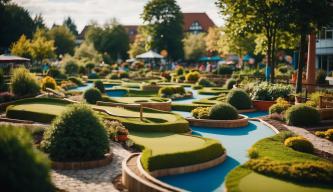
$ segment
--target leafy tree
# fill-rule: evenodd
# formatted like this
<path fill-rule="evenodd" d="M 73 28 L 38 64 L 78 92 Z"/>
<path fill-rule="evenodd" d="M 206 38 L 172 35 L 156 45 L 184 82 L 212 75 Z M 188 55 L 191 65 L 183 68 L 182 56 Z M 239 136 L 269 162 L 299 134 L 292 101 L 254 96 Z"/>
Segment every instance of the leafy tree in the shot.
<path fill-rule="evenodd" d="M 198 58 L 206 54 L 206 49 L 205 34 L 203 33 L 199 33 L 201 34 L 188 34 L 183 41 L 184 43 L 184 45 L 185 59 L 190 60 L 195 60 L 200 59 Z"/>
<path fill-rule="evenodd" d="M 46 29 L 46 24 L 45 26 L 44 17 L 43 19 L 42 14 L 39 14 L 35 16 L 33 20 L 35 28 L 37 29 L 40 28 Z"/>
<path fill-rule="evenodd" d="M 8 47 L 14 42 L 18 40 L 22 34 L 24 34 L 28 37 L 31 37 L 34 30 L 34 23 L 27 10 L 15 4 L 13 4 L 7 3 L 10 1 L 1 1 L 0 6 L 0 20 L 1 24 L 0 31 L 0 47 Z"/>
<path fill-rule="evenodd" d="M 290 18 L 290 31 L 300 35 L 299 57 L 298 64 L 298 68 L 297 75 L 298 77 L 296 83 L 296 92 L 299 93 L 302 91 L 302 76 L 305 59 L 306 46 L 306 35 L 313 33 L 317 30 L 327 25 L 332 24 L 333 16 L 333 8 L 331 0 L 309 0 L 305 1 L 299 0 L 288 0 L 288 11 Z"/>
<path fill-rule="evenodd" d="M 67 53 L 69 54 L 73 54 L 74 53 L 75 41 L 75 37 L 67 27 L 63 26 L 55 26 L 57 27 L 53 27 L 49 32 L 48 30 L 48 37 L 52 40 L 54 41 L 56 48 L 56 53 L 59 55 L 63 55 Z"/>
<path fill-rule="evenodd" d="M 30 58 L 31 58 L 30 46 L 31 44 L 30 40 L 24 35 L 22 35 L 19 40 L 12 45 L 11 50 L 11 54 L 23 57 Z"/>
<path fill-rule="evenodd" d="M 135 58 L 134 57 L 147 51 L 150 49 L 149 33 L 146 26 L 140 26 L 138 29 L 138 33 L 135 38 L 134 42 L 130 45 L 130 48 L 128 52 L 131 58 Z"/>
<path fill-rule="evenodd" d="M 80 45 L 80 46 L 75 49 L 74 57 L 77 59 L 81 60 L 84 62 L 88 62 L 99 63 L 102 61 L 102 57 L 94 47 L 93 44 L 86 41 Z"/>
<path fill-rule="evenodd" d="M 34 34 L 33 40 L 31 41 L 30 50 L 32 58 L 38 62 L 36 63 L 41 63 L 45 59 L 51 58 L 55 57 L 55 52 L 54 41 L 52 40 L 47 40 L 45 30 L 41 29 L 37 29 L 37 30 Z"/>
<path fill-rule="evenodd" d="M 179 59 L 183 58 L 184 53 L 182 40 L 184 35 L 183 34 L 183 16 L 181 11 L 175 0 L 151 0 L 144 6 L 144 10 L 141 16 L 148 25 L 151 37 L 152 48 L 157 50 L 159 52 L 163 50 L 167 50 L 170 58 L 175 59 Z"/>
<path fill-rule="evenodd" d="M 77 27 L 75 23 L 71 18 L 72 17 L 67 17 L 63 22 L 63 26 L 66 26 L 76 37 L 78 34 Z"/>
<path fill-rule="evenodd" d="M 127 52 L 129 48 L 129 38 L 123 26 L 119 24 L 116 20 L 112 20 L 111 22 L 105 24 L 103 28 L 95 24 L 90 27 L 86 35 L 86 39 L 93 44 L 95 48 L 107 58 L 108 58 L 109 56 L 112 61 L 116 61 L 118 59 L 123 59 L 123 60 L 127 58 Z"/>
<path fill-rule="evenodd" d="M 216 27 L 212 27 L 208 29 L 208 33 L 205 38 L 206 43 L 207 51 L 214 53 L 221 53 L 221 48 L 219 44 L 219 42 L 221 38 L 222 32 L 221 28 Z"/>
<path fill-rule="evenodd" d="M 254 32 L 258 34 L 264 34 L 267 40 L 264 44 L 267 46 L 267 50 L 266 54 L 267 58 L 267 65 L 271 67 L 271 82 L 274 82 L 275 55 L 276 47 L 276 41 L 277 33 L 278 29 L 284 29 L 288 23 L 289 15 L 288 5 L 285 0 L 232 0 L 218 0 L 216 4 L 220 8 L 221 12 L 226 18 L 227 23 L 226 27 L 232 29 L 234 34 L 243 34 L 247 32 Z"/>

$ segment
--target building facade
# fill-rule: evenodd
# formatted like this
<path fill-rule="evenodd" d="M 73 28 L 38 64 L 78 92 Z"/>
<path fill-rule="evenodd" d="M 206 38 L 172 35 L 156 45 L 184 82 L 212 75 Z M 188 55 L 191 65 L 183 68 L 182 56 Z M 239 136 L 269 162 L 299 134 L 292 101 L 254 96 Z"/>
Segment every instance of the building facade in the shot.
<path fill-rule="evenodd" d="M 317 34 L 316 49 L 316 67 L 317 69 L 321 69 L 327 72 L 329 72 L 333 71 L 333 27 L 327 27 L 322 30 Z"/>

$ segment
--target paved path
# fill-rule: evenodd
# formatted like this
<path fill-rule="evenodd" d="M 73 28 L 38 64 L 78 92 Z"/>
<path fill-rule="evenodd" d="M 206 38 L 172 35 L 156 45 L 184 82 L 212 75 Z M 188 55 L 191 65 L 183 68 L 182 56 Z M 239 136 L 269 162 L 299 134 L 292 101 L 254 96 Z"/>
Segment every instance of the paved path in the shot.
<path fill-rule="evenodd" d="M 111 143 L 111 147 L 113 151 L 113 161 L 107 166 L 99 168 L 94 169 L 82 170 L 53 170 L 51 173 L 51 177 L 53 182 L 57 188 L 70 192 L 92 192 L 90 191 L 99 192 L 103 192 L 108 191 L 106 192 L 118 191 L 114 186 L 112 182 L 114 178 L 120 174 L 122 169 L 121 164 L 122 160 L 131 154 L 127 150 L 123 149 L 121 145 L 115 143 Z"/>
<path fill-rule="evenodd" d="M 333 142 L 330 142 L 329 140 L 318 137 L 313 134 L 307 130 L 302 128 L 291 126 L 289 126 L 285 125 L 286 128 L 295 133 L 298 135 L 302 136 L 309 140 L 314 146 L 315 149 L 324 153 L 330 154 L 333 155 Z"/>

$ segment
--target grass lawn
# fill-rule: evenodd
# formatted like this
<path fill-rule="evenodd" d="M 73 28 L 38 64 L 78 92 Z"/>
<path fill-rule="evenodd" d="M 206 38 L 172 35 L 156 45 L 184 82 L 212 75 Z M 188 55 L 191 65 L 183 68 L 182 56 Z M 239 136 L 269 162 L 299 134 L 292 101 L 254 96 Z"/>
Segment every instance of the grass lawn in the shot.
<path fill-rule="evenodd" d="M 226 182 L 226 186 L 228 190 L 233 192 L 244 191 L 248 192 L 257 191 L 270 191 L 274 192 L 283 191 L 291 191 L 296 192 L 311 191 L 315 192 L 328 191 L 333 191 L 333 185 L 322 184 L 319 182 L 310 183 L 306 183 L 299 181 L 291 181 L 291 180 L 274 177 L 270 177 L 253 171 L 245 165 L 242 165 L 233 170 L 227 175 Z M 292 149 L 283 145 L 283 133 L 280 134 L 267 138 L 261 140 L 252 146 L 258 153 L 258 158 L 268 158 L 273 161 L 293 163 L 294 162 L 328 162 L 328 161 L 317 156 L 311 154 L 299 152 Z"/>
<path fill-rule="evenodd" d="M 191 102 L 195 104 L 208 105 L 212 105 L 222 102 L 226 101 L 225 100 L 225 95 L 221 95 L 223 96 L 218 96 L 206 98 L 201 99 Z"/>
<path fill-rule="evenodd" d="M 198 90 L 198 93 L 202 95 L 219 95 L 223 93 L 228 93 L 229 91 L 228 89 L 217 87 L 205 87 L 203 88 Z"/>
<path fill-rule="evenodd" d="M 144 146 L 152 150 L 152 155 L 156 155 L 163 154 L 179 152 L 184 151 L 189 151 L 203 147 L 206 141 L 200 137 L 196 137 L 179 134 L 169 133 L 155 133 L 135 132 L 131 132 L 129 138 L 135 143 L 139 145 Z"/>
<path fill-rule="evenodd" d="M 120 103 L 127 104 L 137 103 L 152 102 L 164 102 L 168 101 L 168 99 L 156 97 L 125 97 L 113 98 L 115 97 L 109 97 L 108 100 L 108 102 Z"/>

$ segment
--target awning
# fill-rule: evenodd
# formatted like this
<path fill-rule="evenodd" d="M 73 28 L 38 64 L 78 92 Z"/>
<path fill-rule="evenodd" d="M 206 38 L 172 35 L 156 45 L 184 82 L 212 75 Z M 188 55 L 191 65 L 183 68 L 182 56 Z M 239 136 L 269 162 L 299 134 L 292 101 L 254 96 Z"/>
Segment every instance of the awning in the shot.
<path fill-rule="evenodd" d="M 30 59 L 17 56 L 13 55 L 9 55 L 3 54 L 4 55 L 0 55 L 0 63 L 7 63 L 22 62 L 29 62 L 30 60 Z"/>
<path fill-rule="evenodd" d="M 151 50 L 147 52 L 136 56 L 136 58 L 143 59 L 161 59 L 164 57 L 159 54 Z"/>

